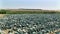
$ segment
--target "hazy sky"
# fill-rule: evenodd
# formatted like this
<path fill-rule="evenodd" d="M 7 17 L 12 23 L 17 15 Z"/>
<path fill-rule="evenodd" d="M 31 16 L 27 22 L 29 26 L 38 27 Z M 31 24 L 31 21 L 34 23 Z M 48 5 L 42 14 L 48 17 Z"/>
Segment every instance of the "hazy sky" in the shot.
<path fill-rule="evenodd" d="M 37 9 L 38 7 L 38 9 L 42 8 L 40 9 L 60 9 L 60 0 L 0 0 L 0 8 L 29 8 L 34 9 L 32 8 Z"/>

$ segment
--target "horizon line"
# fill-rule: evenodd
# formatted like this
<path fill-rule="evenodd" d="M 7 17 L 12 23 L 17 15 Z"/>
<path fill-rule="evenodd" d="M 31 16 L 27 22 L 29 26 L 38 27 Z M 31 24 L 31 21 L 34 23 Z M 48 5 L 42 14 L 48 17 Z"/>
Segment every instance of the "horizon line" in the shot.
<path fill-rule="evenodd" d="M 1 9 L 36 9 L 47 10 L 60 10 L 60 9 L 49 9 L 37 8 L 0 8 Z"/>

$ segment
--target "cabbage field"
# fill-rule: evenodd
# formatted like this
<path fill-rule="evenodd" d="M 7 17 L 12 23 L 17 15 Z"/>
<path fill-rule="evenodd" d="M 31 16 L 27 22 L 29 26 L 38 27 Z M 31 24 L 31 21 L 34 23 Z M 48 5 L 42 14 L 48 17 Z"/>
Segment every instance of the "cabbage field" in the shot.
<path fill-rule="evenodd" d="M 46 34 L 52 31 L 54 32 L 56 30 L 60 29 L 60 14 L 7 14 L 5 17 L 1 18 L 0 19 L 0 28 L 1 30 L 12 29 L 12 30 L 18 32 L 15 34 Z M 58 34 L 60 33 L 59 31 Z M 15 28 L 14 29 L 14 27 L 15 27 Z M 57 33 L 57 32 L 56 31 L 56 33 Z"/>

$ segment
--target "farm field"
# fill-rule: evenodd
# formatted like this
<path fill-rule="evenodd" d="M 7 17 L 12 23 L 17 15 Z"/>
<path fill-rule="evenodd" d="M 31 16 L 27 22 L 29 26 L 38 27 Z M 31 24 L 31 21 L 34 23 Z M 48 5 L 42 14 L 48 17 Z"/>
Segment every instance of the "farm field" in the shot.
<path fill-rule="evenodd" d="M 60 0 L 0 0 L 0 34 L 60 34 Z"/>
<path fill-rule="evenodd" d="M 55 34 L 53 33 L 57 34 L 60 34 L 60 14 L 7 14 L 2 18 L 0 18 L 0 30 L 3 31 L 5 32 L 2 33 L 6 32 L 6 31 L 9 32 L 5 34 L 11 33 L 18 34 Z"/>

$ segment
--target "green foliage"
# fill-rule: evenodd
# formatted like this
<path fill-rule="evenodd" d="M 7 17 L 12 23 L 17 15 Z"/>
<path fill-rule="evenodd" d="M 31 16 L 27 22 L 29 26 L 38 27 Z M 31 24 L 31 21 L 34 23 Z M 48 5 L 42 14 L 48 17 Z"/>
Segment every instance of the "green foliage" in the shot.
<path fill-rule="evenodd" d="M 6 14 L 6 10 L 0 10 L 0 14 Z"/>

